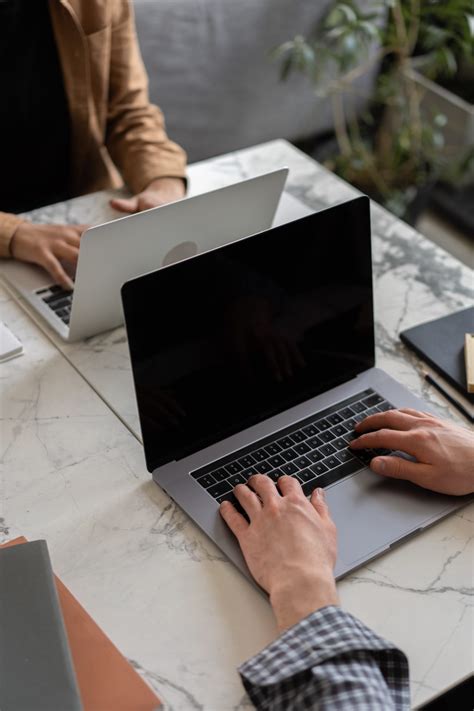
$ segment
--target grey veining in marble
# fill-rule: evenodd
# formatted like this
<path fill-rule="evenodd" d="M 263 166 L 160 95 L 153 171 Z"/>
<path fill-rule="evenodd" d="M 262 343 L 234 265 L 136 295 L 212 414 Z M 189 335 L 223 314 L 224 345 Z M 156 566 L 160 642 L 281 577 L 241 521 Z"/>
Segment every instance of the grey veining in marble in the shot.
<path fill-rule="evenodd" d="M 1 316 L 25 344 L 25 356 L 0 366 L 2 393 L 2 442 L 3 468 L 0 478 L 0 541 L 22 532 L 32 538 L 47 537 L 56 571 L 132 663 L 165 700 L 167 708 L 223 711 L 249 707 L 235 670 L 237 665 L 273 638 L 275 630 L 268 604 L 222 556 L 218 550 L 150 480 L 143 461 L 124 328 L 75 344 L 64 344 L 38 319 L 35 324 L 4 290 L 0 289 Z M 404 649 L 409 656 L 414 704 L 418 704 L 473 670 L 472 630 L 474 507 L 469 506 L 345 579 L 338 586 L 344 606 Z M 472 275 L 467 268 L 376 205 L 372 205 L 377 364 L 427 400 L 442 415 L 459 419 L 459 415 L 424 383 L 419 360 L 405 349 L 397 337 L 400 330 L 472 303 Z M 353 197 L 356 191 L 281 140 L 190 166 L 192 194 L 286 165 L 290 168 L 288 191 L 315 210 Z M 109 193 L 98 193 L 37 211 L 30 216 L 37 221 L 98 222 L 118 216 L 108 206 Z"/>

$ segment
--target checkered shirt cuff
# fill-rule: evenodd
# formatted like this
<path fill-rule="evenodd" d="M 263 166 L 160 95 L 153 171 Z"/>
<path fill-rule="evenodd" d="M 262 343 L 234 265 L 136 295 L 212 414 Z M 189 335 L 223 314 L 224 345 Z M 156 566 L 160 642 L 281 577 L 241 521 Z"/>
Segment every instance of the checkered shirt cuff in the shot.
<path fill-rule="evenodd" d="M 285 632 L 261 652 L 243 664 L 239 669 L 246 690 L 257 709 L 276 711 L 299 711 L 305 709 L 317 709 L 321 711 L 370 711 L 376 709 L 382 711 L 401 711 L 410 708 L 408 665 L 405 655 L 391 643 L 378 636 L 355 617 L 336 606 L 328 606 L 313 613 Z"/>

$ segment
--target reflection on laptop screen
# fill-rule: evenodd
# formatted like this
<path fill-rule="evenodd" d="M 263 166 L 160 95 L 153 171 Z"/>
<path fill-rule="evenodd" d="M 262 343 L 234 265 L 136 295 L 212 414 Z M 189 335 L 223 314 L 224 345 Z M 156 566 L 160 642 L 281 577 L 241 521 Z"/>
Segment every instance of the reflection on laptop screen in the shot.
<path fill-rule="evenodd" d="M 130 281 L 123 289 L 124 307 L 147 465 L 150 470 L 167 461 L 180 458 L 345 381 L 374 364 L 374 349 L 369 200 L 362 197 Z"/>

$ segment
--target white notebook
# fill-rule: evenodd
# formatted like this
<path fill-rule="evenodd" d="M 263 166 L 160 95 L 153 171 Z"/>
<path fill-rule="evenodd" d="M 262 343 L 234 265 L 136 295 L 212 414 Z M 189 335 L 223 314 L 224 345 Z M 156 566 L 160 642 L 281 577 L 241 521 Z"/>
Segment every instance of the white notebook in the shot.
<path fill-rule="evenodd" d="M 0 321 L 0 363 L 16 357 L 23 353 L 23 346 L 16 336 L 11 332 L 7 325 Z"/>

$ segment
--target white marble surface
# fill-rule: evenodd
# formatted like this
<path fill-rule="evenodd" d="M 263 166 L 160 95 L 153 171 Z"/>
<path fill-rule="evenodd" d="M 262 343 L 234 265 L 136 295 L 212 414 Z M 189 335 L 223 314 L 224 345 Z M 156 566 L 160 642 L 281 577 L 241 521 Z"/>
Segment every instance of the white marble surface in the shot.
<path fill-rule="evenodd" d="M 2 405 L 0 503 L 0 541 L 20 534 L 47 539 L 56 571 L 128 658 L 132 659 L 170 708 L 221 711 L 245 707 L 247 703 L 234 668 L 276 634 L 268 604 L 148 477 L 139 443 L 104 403 L 108 403 L 136 434 L 136 419 L 126 345 L 123 328 L 78 344 L 63 344 L 39 321 L 40 329 L 4 290 L 0 290 L 0 317 L 25 344 L 25 355 L 0 366 Z M 344 606 L 404 649 L 409 656 L 414 706 L 473 671 L 473 540 L 474 508 L 473 504 L 345 579 L 338 585 Z M 445 416 L 459 416 L 422 382 L 418 360 L 404 349 L 396 335 L 403 328 L 460 308 L 472 301 L 471 276 L 465 267 L 377 206 L 373 207 L 378 364 L 428 400 Z M 190 167 L 193 192 L 219 186 L 282 165 L 290 166 L 289 191 L 314 208 L 354 196 L 352 189 L 280 140 Z M 38 211 L 32 216 L 39 221 L 96 222 L 111 216 L 106 194 L 96 194 Z"/>
<path fill-rule="evenodd" d="M 400 331 L 413 325 L 444 315 L 473 303 L 474 296 L 472 272 L 463 264 L 376 204 L 372 204 L 372 216 L 377 364 L 431 403 L 440 414 L 458 419 L 460 414 L 423 380 L 421 362 L 400 343 L 398 336 Z M 189 166 L 190 194 L 196 194 L 287 165 L 290 169 L 286 188 L 289 193 L 314 210 L 352 198 L 358 194 L 356 190 L 284 141 L 278 140 Z M 121 419 L 140 438 L 140 431 L 133 389 L 125 331 L 123 327 L 74 344 L 65 343 L 38 316 L 37 323 Z M 112 193 L 102 192 L 37 210 L 29 214 L 37 222 L 69 222 L 93 224 L 119 216 L 107 204 Z"/>

